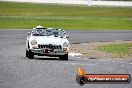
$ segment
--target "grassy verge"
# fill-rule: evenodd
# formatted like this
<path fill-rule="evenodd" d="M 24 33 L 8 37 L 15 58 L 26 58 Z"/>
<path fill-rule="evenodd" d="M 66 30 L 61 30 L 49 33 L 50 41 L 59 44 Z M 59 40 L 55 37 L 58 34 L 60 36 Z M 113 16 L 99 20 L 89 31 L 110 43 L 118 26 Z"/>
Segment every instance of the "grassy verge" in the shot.
<path fill-rule="evenodd" d="M 28 3 L 24 3 L 6 2 L 0 2 L 0 28 L 21 28 L 31 28 L 36 26 L 37 25 L 42 25 L 48 27 L 52 27 L 66 29 L 78 29 L 97 30 L 124 30 L 124 29 L 128 30 L 132 30 L 132 8 L 111 7 L 105 7 L 107 8 L 99 7 L 94 7 L 78 6 L 64 5 L 46 4 L 42 4 Z"/>
<path fill-rule="evenodd" d="M 121 44 L 115 43 L 116 44 L 112 44 L 101 46 L 100 45 L 97 49 L 101 51 L 108 52 L 106 53 L 111 53 L 115 55 L 120 57 L 124 57 L 130 54 L 132 54 L 132 43 Z"/>

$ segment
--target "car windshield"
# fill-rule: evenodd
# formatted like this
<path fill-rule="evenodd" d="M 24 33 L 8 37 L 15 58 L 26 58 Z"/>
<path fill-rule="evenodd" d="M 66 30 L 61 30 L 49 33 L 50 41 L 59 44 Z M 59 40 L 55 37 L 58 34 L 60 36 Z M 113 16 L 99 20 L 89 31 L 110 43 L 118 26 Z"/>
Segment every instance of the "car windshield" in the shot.
<path fill-rule="evenodd" d="M 65 31 L 60 29 L 48 29 L 38 28 L 40 29 L 37 28 L 32 31 L 33 36 L 49 36 L 54 35 L 54 37 L 59 37 L 57 36 L 64 37 L 65 33 Z"/>

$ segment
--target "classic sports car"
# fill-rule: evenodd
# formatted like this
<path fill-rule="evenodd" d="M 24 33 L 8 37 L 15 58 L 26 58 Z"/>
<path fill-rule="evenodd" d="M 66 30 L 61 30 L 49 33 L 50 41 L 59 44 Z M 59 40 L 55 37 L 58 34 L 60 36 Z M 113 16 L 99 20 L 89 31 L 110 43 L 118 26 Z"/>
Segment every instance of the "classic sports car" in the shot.
<path fill-rule="evenodd" d="M 34 55 L 43 56 L 50 56 L 59 57 L 59 59 L 64 60 L 68 60 L 69 45 L 69 41 L 66 39 L 70 37 L 67 35 L 65 35 L 65 31 L 61 29 L 45 28 L 44 28 L 41 26 L 36 26 L 38 27 L 32 29 L 34 30 L 30 33 L 31 32 L 28 32 L 28 36 L 26 42 L 26 57 L 30 58 L 28 59 L 33 59 L 34 57 Z"/>

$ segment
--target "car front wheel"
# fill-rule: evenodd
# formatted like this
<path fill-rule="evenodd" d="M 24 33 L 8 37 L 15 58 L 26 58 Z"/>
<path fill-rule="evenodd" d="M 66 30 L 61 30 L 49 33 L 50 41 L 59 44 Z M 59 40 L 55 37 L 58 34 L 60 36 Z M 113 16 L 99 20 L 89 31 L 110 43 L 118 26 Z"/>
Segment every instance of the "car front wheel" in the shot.
<path fill-rule="evenodd" d="M 26 50 L 26 57 L 30 58 L 28 59 L 33 59 L 34 57 L 34 53 L 30 50 L 28 50 L 30 51 Z"/>
<path fill-rule="evenodd" d="M 28 50 L 26 50 L 26 56 L 28 59 Z"/>
<path fill-rule="evenodd" d="M 68 54 L 64 54 L 66 55 L 62 55 L 58 58 L 60 59 L 63 60 L 68 60 Z"/>

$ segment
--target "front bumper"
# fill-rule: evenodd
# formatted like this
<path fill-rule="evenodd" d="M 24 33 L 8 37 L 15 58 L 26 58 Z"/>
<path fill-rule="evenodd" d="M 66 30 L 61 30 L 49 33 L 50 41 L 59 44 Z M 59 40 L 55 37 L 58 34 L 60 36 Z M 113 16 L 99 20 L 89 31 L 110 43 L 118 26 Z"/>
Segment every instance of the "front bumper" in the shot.
<path fill-rule="evenodd" d="M 55 56 L 68 54 L 68 52 L 60 51 L 56 51 L 58 50 L 51 52 L 43 52 L 46 50 L 42 49 L 31 49 L 32 53 L 33 51 L 35 55 L 42 55 Z"/>

